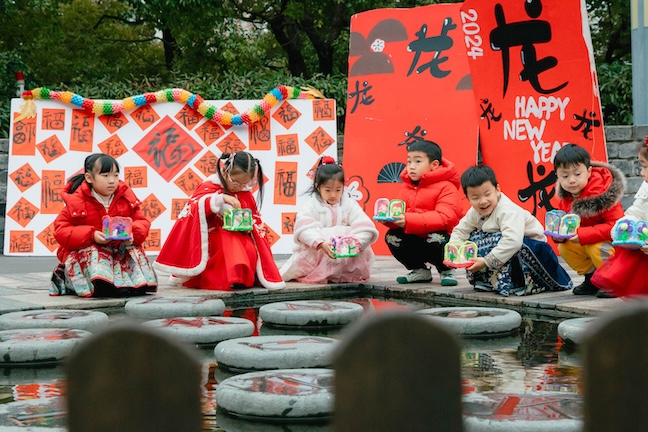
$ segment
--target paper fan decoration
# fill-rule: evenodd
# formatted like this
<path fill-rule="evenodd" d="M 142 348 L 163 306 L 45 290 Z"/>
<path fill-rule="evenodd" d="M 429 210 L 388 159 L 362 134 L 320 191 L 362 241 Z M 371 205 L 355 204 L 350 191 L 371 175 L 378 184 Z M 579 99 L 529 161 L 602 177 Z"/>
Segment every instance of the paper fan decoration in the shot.
<path fill-rule="evenodd" d="M 377 183 L 395 183 L 402 182 L 400 176 L 401 172 L 405 169 L 405 164 L 400 162 L 391 162 L 383 167 L 380 171 L 378 175 Z"/>

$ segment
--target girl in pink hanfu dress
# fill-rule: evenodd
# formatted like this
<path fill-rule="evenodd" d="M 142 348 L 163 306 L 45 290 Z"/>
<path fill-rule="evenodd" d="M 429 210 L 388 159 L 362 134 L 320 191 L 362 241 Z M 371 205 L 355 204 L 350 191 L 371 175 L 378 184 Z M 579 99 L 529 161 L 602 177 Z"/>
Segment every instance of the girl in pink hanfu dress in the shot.
<path fill-rule="evenodd" d="M 197 188 L 179 215 L 156 260 L 155 267 L 172 274 L 171 281 L 188 288 L 225 291 L 260 286 L 270 289 L 280 289 L 285 287 L 273 258 L 270 245 L 252 191 L 255 181 L 259 189 L 259 208 L 262 204 L 263 190 L 263 172 L 258 160 L 245 150 L 234 153 L 223 153 L 218 160 L 216 172 Z M 251 210 L 253 230 L 249 231 L 229 231 L 223 228 L 223 211 L 229 206 L 234 209 L 243 208 Z"/>
<path fill-rule="evenodd" d="M 374 254 L 370 246 L 378 239 L 378 232 L 373 223 L 356 201 L 345 195 L 344 188 L 344 171 L 331 157 L 324 156 L 320 160 L 314 179 L 314 183 L 310 191 L 311 198 L 296 215 L 293 237 L 295 241 L 294 254 L 279 270 L 284 281 L 296 280 L 305 283 L 325 283 L 362 282 L 369 278 L 374 259 Z M 355 251 L 359 251 L 358 256 L 347 258 L 335 258 L 331 237 L 347 236 L 356 247 Z"/>
<path fill-rule="evenodd" d="M 630 249 L 615 245 L 615 254 L 606 260 L 593 274 L 592 283 L 600 289 L 596 296 L 606 298 L 611 297 L 648 296 L 648 279 L 641 270 L 648 268 L 648 243 L 638 249 Z M 635 196 L 634 202 L 625 212 L 624 218 L 629 218 L 641 220 L 648 220 L 648 136 L 638 151 L 638 158 L 642 168 L 641 173 L 644 181 Z"/>
<path fill-rule="evenodd" d="M 119 168 L 116 160 L 109 155 L 98 153 L 86 157 L 84 165 L 84 173 L 76 175 L 69 180 L 62 195 L 66 205 L 54 222 L 54 235 L 59 244 L 57 253 L 60 263 L 52 276 L 50 295 L 55 296 L 74 292 L 81 297 L 143 294 L 157 291 L 157 277 L 147 258 L 142 245 L 148 235 L 150 224 L 142 212 L 139 201 L 130 187 L 119 179 Z M 102 217 L 131 217 L 132 240 L 109 240 L 102 231 Z"/>

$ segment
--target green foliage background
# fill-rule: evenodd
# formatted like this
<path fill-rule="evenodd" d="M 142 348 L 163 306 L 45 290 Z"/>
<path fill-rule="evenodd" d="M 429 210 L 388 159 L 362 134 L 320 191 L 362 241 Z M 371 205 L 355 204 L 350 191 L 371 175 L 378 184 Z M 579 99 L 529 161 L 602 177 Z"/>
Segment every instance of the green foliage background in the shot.
<path fill-rule="evenodd" d="M 347 64 L 349 40 L 349 23 L 352 15 L 365 10 L 387 7 L 412 7 L 436 3 L 457 3 L 453 0 L 229 0 L 216 3 L 204 0 L 0 0 L 0 137 L 8 137 L 10 99 L 16 96 L 15 71 L 25 71 L 25 88 L 46 87 L 56 90 L 68 90 L 93 99 L 120 99 L 145 92 L 169 88 L 184 88 L 207 99 L 259 99 L 277 85 L 312 86 L 337 102 L 338 130 L 343 131 L 347 97 Z M 627 0 L 587 0 L 593 41 L 602 101 L 604 122 L 608 124 L 632 124 L 632 85 L 629 24 L 630 12 Z"/>

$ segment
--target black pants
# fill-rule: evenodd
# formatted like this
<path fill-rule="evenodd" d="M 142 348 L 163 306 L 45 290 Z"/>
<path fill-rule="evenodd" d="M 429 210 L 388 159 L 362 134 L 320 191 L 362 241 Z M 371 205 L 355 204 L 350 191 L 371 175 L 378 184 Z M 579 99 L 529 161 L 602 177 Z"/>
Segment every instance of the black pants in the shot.
<path fill-rule="evenodd" d="M 426 263 L 429 263 L 436 267 L 439 272 L 450 270 L 451 268 L 444 265 L 442 262 L 444 258 L 444 247 L 450 238 L 449 234 L 444 232 L 430 233 L 424 238 L 413 234 L 406 234 L 402 228 L 391 229 L 386 233 L 385 240 L 393 256 L 409 270 L 422 268 L 426 268 Z"/>

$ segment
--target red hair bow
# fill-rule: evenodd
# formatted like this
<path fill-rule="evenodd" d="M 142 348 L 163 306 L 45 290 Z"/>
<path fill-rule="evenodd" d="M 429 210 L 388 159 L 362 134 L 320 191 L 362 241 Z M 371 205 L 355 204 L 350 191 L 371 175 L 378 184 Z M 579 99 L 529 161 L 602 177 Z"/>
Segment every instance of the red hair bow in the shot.
<path fill-rule="evenodd" d="M 334 164 L 335 162 L 335 161 L 332 157 L 328 156 L 323 156 L 321 159 L 321 164 L 323 165 L 330 164 Z"/>
<path fill-rule="evenodd" d="M 644 139 L 644 144 L 646 145 L 647 151 L 648 149 L 648 137 L 647 135 Z"/>

